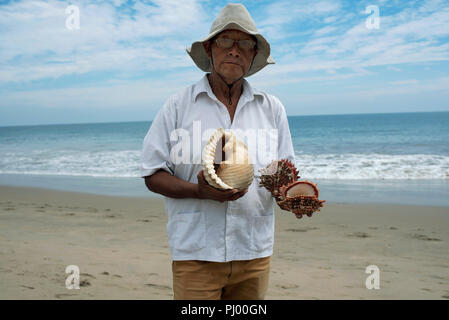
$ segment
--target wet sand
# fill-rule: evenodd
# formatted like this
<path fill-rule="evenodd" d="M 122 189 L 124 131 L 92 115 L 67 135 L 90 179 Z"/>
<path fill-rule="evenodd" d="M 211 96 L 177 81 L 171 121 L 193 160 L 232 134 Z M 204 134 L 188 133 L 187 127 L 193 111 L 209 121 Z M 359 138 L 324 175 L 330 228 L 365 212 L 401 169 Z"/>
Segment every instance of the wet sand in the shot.
<path fill-rule="evenodd" d="M 30 188 L 0 186 L 0 299 L 172 299 L 171 264 L 165 226 L 167 222 L 162 198 L 129 198 L 95 195 Z M 311 218 L 305 217 L 299 220 L 285 211 L 276 210 L 275 244 L 267 299 L 449 299 L 449 207 L 411 206 L 383 204 L 358 204 L 326 203 L 325 207 Z M 65 272 L 67 265 L 77 265 L 80 270 L 80 290 L 68 290 L 64 282 L 68 276 Z M 368 275 L 365 270 L 368 265 L 376 265 L 380 271 L 380 289 L 368 290 L 364 284 Z"/>

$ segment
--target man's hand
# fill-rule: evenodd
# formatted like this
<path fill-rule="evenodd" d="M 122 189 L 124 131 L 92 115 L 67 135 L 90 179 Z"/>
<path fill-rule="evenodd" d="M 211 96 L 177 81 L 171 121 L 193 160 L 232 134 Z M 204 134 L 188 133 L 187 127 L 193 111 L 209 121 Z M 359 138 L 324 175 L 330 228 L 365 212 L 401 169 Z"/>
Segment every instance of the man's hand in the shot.
<path fill-rule="evenodd" d="M 220 190 L 213 187 L 208 184 L 204 177 L 203 171 L 200 171 L 197 176 L 198 182 L 198 195 L 200 199 L 209 199 L 222 202 L 227 201 L 232 201 L 236 200 L 241 197 L 248 192 L 248 188 L 240 192 L 236 189 L 226 190 Z"/>

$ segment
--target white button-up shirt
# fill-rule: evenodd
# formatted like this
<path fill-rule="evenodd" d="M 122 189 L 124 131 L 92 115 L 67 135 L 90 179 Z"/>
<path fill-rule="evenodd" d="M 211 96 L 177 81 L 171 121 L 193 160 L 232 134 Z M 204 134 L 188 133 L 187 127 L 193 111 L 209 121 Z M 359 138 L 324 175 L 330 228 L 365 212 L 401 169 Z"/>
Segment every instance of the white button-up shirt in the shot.
<path fill-rule="evenodd" d="M 254 89 L 244 79 L 242 94 L 238 102 L 232 123 L 227 107 L 216 98 L 205 75 L 199 82 L 170 97 L 154 119 L 143 143 L 141 170 L 141 177 L 149 176 L 161 169 L 181 179 L 197 184 L 197 174 L 202 168 L 201 161 L 202 151 L 210 137 L 219 127 L 234 132 L 238 138 L 247 144 L 249 155 L 254 166 L 255 174 L 273 160 L 284 158 L 294 162 L 294 152 L 285 109 L 281 102 L 274 96 Z M 246 260 L 269 256 L 272 254 L 274 238 L 274 199 L 266 189 L 259 186 L 259 180 L 255 178 L 244 196 L 234 201 L 223 202 L 190 198 L 180 199 L 164 197 L 168 219 L 167 230 L 172 260 L 202 260 L 220 262 L 236 260 Z"/>

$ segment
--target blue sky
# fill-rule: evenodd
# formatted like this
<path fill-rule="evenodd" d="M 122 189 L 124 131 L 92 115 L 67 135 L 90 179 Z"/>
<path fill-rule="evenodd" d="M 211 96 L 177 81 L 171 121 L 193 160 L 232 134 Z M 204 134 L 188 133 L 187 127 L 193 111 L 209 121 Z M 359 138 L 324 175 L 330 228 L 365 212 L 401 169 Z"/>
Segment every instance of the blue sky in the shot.
<path fill-rule="evenodd" d="M 0 1 L 0 125 L 125 121 L 150 121 L 170 95 L 199 80 L 203 75 L 184 50 L 193 42 L 206 36 L 214 19 L 227 1 L 188 0 L 138 1 L 114 0 L 54 1 L 27 0 L 23 1 Z M 449 1 L 339 1 L 332 0 L 296 1 L 243 1 L 260 31 L 269 41 L 276 64 L 268 66 L 247 80 L 255 87 L 275 95 L 283 102 L 289 115 L 432 111 L 449 111 Z M 66 7 L 74 4 L 80 9 L 80 30 L 66 29 Z M 364 10 L 370 5 L 379 6 L 380 24 L 378 29 L 368 29 L 365 22 L 369 16 Z"/>

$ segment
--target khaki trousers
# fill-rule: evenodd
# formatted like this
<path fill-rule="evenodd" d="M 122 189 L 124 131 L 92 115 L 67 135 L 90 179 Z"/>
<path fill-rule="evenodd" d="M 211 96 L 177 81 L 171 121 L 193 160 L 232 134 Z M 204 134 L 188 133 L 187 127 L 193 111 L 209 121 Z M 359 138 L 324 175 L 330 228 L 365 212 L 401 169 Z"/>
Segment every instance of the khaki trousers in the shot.
<path fill-rule="evenodd" d="M 210 299 L 217 300 L 221 299 L 230 300 L 263 300 L 268 287 L 270 264 L 270 257 L 266 257 L 250 260 L 223 262 L 214 262 L 194 260 L 172 262 L 174 300 L 205 300 Z"/>

